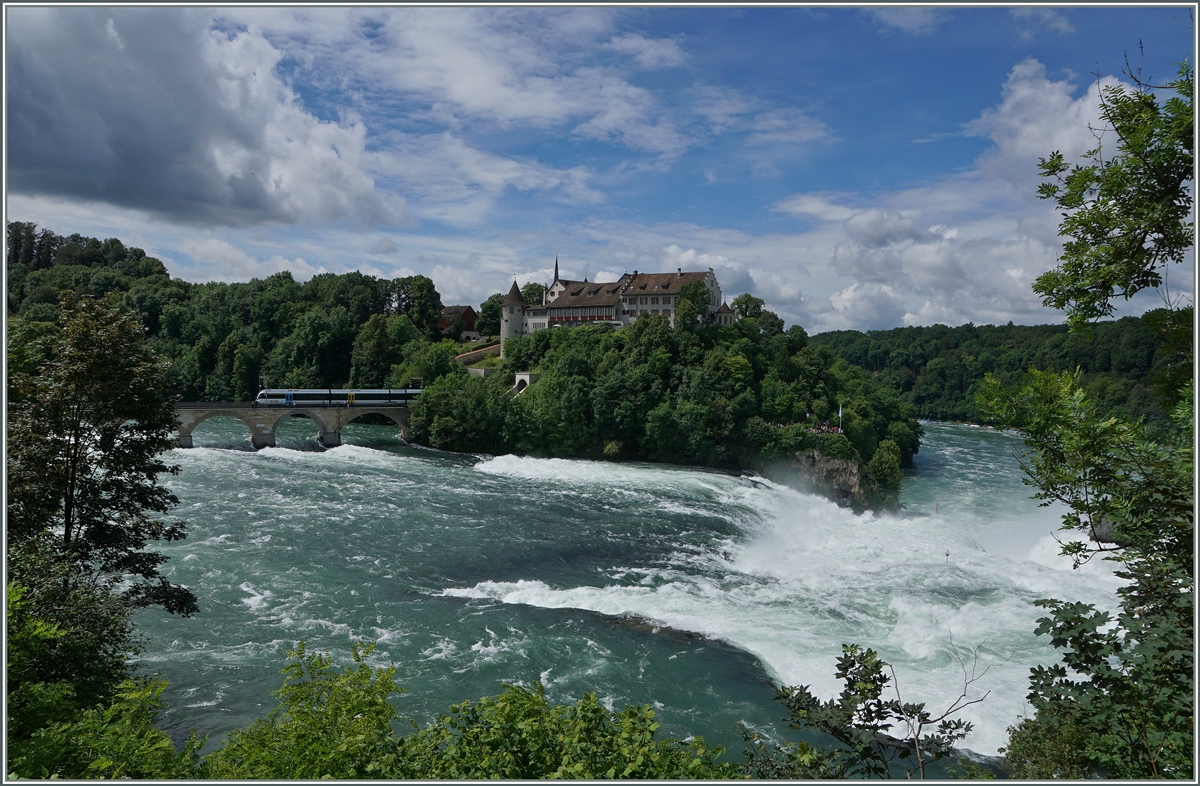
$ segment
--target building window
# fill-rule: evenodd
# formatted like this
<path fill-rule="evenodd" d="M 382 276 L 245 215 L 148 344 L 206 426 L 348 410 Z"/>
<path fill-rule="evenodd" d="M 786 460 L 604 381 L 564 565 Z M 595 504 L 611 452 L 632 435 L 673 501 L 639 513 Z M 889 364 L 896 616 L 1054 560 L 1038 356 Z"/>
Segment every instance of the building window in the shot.
<path fill-rule="evenodd" d="M 657 305 L 659 301 L 658 297 L 652 297 L 651 300 L 651 304 L 653 305 Z"/>
<path fill-rule="evenodd" d="M 663 304 L 667 305 L 671 304 L 671 298 L 672 297 L 668 296 L 663 298 L 662 303 L 663 301 Z"/>

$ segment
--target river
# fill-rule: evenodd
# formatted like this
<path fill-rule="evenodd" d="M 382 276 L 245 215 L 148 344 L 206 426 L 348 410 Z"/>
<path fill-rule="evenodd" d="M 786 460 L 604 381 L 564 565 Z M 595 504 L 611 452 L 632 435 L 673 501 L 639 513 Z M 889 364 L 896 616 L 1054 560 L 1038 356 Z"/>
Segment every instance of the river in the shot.
<path fill-rule="evenodd" d="M 136 618 L 147 643 L 138 668 L 170 680 L 164 723 L 177 735 L 192 727 L 216 741 L 267 712 L 288 651 L 298 639 L 347 663 L 352 640 L 377 641 L 372 663 L 396 665 L 400 712 L 423 723 L 458 701 L 499 693 L 502 683 L 542 681 L 551 700 L 564 703 L 592 690 L 610 707 L 649 702 L 657 708 L 663 736 L 699 735 L 741 757 L 737 720 L 774 738 L 789 735 L 773 693 L 777 684 L 807 684 L 827 699 L 840 690 L 833 671 L 843 642 L 871 646 L 895 667 L 903 697 L 940 712 L 963 688 L 963 664 L 985 673 L 971 687 L 973 695 L 990 694 L 961 714 L 975 726 L 964 747 L 992 756 L 1024 711 L 1029 667 L 1057 660 L 1044 637 L 1034 637 L 1038 598 L 1055 597 L 1115 608 L 1116 580 L 1105 562 L 1073 570 L 1053 539 L 1061 511 L 1037 506 L 1020 480 L 1018 436 L 974 427 L 929 424 L 914 468 L 905 475 L 900 514 L 855 514 L 826 500 L 758 478 L 664 465 L 450 454 L 404 445 L 393 428 L 352 424 L 343 431 L 344 446 L 323 451 L 302 418 L 282 425 L 278 447 L 252 452 L 244 425 L 218 418 L 196 429 L 196 448 L 168 455 L 182 470 L 167 483 L 181 501 L 175 513 L 189 523 L 189 538 L 163 547 L 168 578 L 193 588 L 202 612 L 190 620 L 147 609 Z"/>

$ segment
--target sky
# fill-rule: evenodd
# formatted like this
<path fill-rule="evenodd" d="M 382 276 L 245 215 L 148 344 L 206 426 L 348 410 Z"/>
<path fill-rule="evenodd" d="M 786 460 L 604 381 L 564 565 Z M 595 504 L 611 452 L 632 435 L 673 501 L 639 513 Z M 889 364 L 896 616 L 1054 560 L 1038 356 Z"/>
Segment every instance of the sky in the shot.
<path fill-rule="evenodd" d="M 1072 161 L 1097 144 L 1098 86 L 1130 82 L 1126 61 L 1152 83 L 1168 82 L 1195 51 L 1190 7 L 630 7 L 29 7 L 5 7 L 5 216 L 67 234 L 118 238 L 164 261 L 172 276 L 189 281 L 246 281 L 286 270 L 302 281 L 317 273 L 357 271 L 388 278 L 419 274 L 432 278 L 445 304 L 475 304 L 517 282 L 550 282 L 557 256 L 563 277 L 611 282 L 624 273 L 714 269 L 727 300 L 748 291 L 785 319 L 812 332 L 935 324 L 1040 324 L 1063 321 L 1029 287 L 1060 253 L 1055 206 L 1036 197 L 1038 159 L 1058 149 Z M 1191 297 L 1194 261 L 1168 271 L 1171 293 Z M 1133 314 L 1162 305 L 1159 296 L 1144 292 L 1118 312 Z"/>

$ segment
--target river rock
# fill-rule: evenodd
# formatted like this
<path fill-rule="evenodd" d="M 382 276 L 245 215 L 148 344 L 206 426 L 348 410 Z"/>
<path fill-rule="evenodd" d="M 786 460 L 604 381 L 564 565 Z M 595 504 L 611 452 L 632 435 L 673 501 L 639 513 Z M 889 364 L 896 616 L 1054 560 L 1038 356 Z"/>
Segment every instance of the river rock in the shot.
<path fill-rule="evenodd" d="M 792 459 L 784 464 L 775 466 L 763 472 L 772 479 L 805 491 L 810 491 L 824 495 L 841 505 L 862 509 L 867 504 L 865 483 L 860 473 L 858 462 L 851 459 L 836 459 L 825 456 L 815 449 L 797 452 Z"/>

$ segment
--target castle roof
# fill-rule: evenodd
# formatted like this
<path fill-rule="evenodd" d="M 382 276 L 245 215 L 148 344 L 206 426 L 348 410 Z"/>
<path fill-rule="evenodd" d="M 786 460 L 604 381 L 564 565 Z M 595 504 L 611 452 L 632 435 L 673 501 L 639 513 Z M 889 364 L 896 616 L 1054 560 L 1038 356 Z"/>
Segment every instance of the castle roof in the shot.
<path fill-rule="evenodd" d="M 553 308 L 611 306 L 619 302 L 622 290 L 622 282 L 599 283 L 579 281 L 560 280 L 558 282 L 566 285 L 566 289 L 554 300 L 548 301 L 547 306 Z"/>
<path fill-rule="evenodd" d="M 514 281 L 509 292 L 502 304 L 504 306 L 511 306 L 524 307 L 526 303 L 515 280 Z"/>
<path fill-rule="evenodd" d="M 627 274 L 621 280 L 629 279 L 626 285 L 626 292 L 633 294 L 669 294 L 674 293 L 685 284 L 696 281 L 705 281 L 709 274 L 705 272 L 647 273 L 639 273 L 635 271 L 633 275 Z"/>
<path fill-rule="evenodd" d="M 716 314 L 730 314 L 734 313 L 732 309 L 723 301 L 721 307 L 717 310 Z"/>

